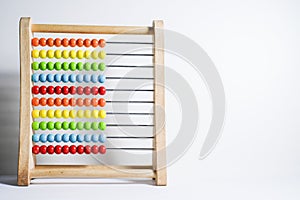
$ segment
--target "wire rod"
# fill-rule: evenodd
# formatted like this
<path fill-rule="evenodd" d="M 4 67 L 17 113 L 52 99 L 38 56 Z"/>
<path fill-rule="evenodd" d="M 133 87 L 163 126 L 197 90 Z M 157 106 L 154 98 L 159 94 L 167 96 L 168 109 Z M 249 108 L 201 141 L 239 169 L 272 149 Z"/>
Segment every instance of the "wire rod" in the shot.
<path fill-rule="evenodd" d="M 129 113 L 115 112 L 108 112 L 105 114 L 110 115 L 154 115 L 154 113 Z"/>
<path fill-rule="evenodd" d="M 106 55 L 111 56 L 152 56 L 155 54 L 135 54 L 121 53 L 106 53 Z"/>
<path fill-rule="evenodd" d="M 139 80 L 154 80 L 154 78 L 142 77 L 106 77 L 106 79 L 124 79 Z"/>
<path fill-rule="evenodd" d="M 152 92 L 155 90 L 151 89 L 106 89 L 106 91 L 135 91 L 148 92 Z"/>
<path fill-rule="evenodd" d="M 140 65 L 106 65 L 107 67 L 118 68 L 152 68 L 155 66 L 151 65 L 144 65 L 146 66 Z"/>
<path fill-rule="evenodd" d="M 106 41 L 107 44 L 155 44 L 152 42 L 137 42 L 123 41 Z"/>
<path fill-rule="evenodd" d="M 124 126 L 122 127 L 126 126 L 131 127 L 129 126 L 136 127 L 152 127 L 155 125 L 149 124 L 150 125 L 146 124 L 107 124 L 106 126 L 116 127 L 120 126 Z"/>
<path fill-rule="evenodd" d="M 106 101 L 106 103 L 154 103 L 154 101 Z"/>
<path fill-rule="evenodd" d="M 109 136 L 105 138 L 112 139 L 152 139 L 155 137 L 151 136 L 147 137 L 142 137 L 136 136 L 138 137 L 132 136 Z"/>
<path fill-rule="evenodd" d="M 154 150 L 154 148 L 136 148 L 132 147 L 134 148 L 105 148 L 108 150 Z"/>

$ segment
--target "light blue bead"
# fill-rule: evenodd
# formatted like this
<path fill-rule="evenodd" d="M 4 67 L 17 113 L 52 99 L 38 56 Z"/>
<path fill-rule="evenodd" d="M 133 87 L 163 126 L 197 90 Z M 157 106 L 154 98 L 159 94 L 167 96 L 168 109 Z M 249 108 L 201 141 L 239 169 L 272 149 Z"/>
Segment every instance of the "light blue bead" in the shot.
<path fill-rule="evenodd" d="M 60 134 L 56 134 L 54 139 L 55 139 L 56 142 L 61 142 L 62 140 L 62 135 Z"/>
<path fill-rule="evenodd" d="M 47 135 L 45 134 L 41 134 L 40 137 L 40 141 L 44 143 L 47 142 Z"/>
<path fill-rule="evenodd" d="M 83 81 L 83 75 L 82 74 L 78 74 L 76 77 L 77 82 L 82 83 Z"/>
<path fill-rule="evenodd" d="M 99 140 L 101 143 L 105 143 L 106 139 L 106 138 L 105 134 L 101 133 L 99 136 Z"/>
<path fill-rule="evenodd" d="M 61 78 L 62 80 L 62 82 L 67 83 L 69 80 L 69 75 L 67 74 L 63 74 Z"/>
<path fill-rule="evenodd" d="M 39 142 L 40 138 L 40 134 L 33 134 L 32 137 L 32 141 L 35 142 Z"/>
<path fill-rule="evenodd" d="M 54 75 L 52 74 L 48 74 L 47 77 L 47 81 L 49 82 L 53 82 L 54 80 Z"/>
<path fill-rule="evenodd" d="M 32 75 L 32 81 L 34 82 L 38 82 L 39 80 L 39 74 L 35 73 L 33 74 Z"/>
<path fill-rule="evenodd" d="M 99 138 L 99 135 L 97 134 L 93 134 L 92 137 L 91 141 L 92 140 L 94 142 L 98 142 Z"/>
<path fill-rule="evenodd" d="M 75 74 L 71 74 L 70 76 L 69 74 L 69 81 L 72 83 L 76 82 L 76 75 Z"/>
<path fill-rule="evenodd" d="M 77 140 L 77 135 L 75 134 L 70 134 L 69 140 L 73 143 L 75 143 Z"/>
<path fill-rule="evenodd" d="M 84 140 L 84 135 L 82 134 L 78 134 L 77 137 L 77 141 L 79 142 L 83 142 Z"/>
<path fill-rule="evenodd" d="M 99 74 L 98 79 L 100 83 L 104 83 L 106 79 L 104 75 L 100 75 Z"/>
<path fill-rule="evenodd" d="M 97 83 L 98 80 L 96 79 L 98 78 L 96 74 L 93 74 L 91 77 L 91 82 L 96 83 Z"/>
<path fill-rule="evenodd" d="M 86 142 L 90 142 L 91 140 L 91 135 L 87 134 L 85 135 L 84 136 L 84 141 Z"/>
<path fill-rule="evenodd" d="M 62 141 L 67 142 L 69 142 L 69 134 L 63 134 L 62 137 Z"/>
<path fill-rule="evenodd" d="M 61 75 L 59 74 L 55 74 L 54 77 L 55 82 L 61 82 Z"/>
<path fill-rule="evenodd" d="M 86 74 L 85 74 L 83 78 L 84 82 L 88 83 L 90 80 L 90 75 Z"/>
<path fill-rule="evenodd" d="M 54 134 L 48 134 L 47 138 L 48 142 L 54 142 L 55 138 Z"/>
<path fill-rule="evenodd" d="M 47 78 L 46 74 L 40 74 L 39 78 L 40 82 L 46 82 Z"/>

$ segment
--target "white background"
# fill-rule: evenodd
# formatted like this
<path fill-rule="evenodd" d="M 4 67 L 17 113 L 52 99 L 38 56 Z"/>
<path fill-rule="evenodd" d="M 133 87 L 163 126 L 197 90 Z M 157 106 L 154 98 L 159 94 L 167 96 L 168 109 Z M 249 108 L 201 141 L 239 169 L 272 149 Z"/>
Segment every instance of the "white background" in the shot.
<path fill-rule="evenodd" d="M 27 188 L 20 188 L 13 185 L 14 177 L 1 177 L 0 199 L 42 199 L 81 199 L 90 198 L 113 199 L 164 199 L 169 198 L 180 199 L 184 198 L 197 199 L 300 199 L 300 163 L 299 104 L 300 100 L 299 59 L 300 48 L 299 1 L 277 1 L 265 0 L 257 1 L 220 0 L 204 1 L 155 1 L 54 1 L 20 1 L 12 0 L 0 2 L 0 21 L 1 25 L 0 40 L 1 75 L 8 73 L 19 74 L 18 47 L 18 21 L 21 16 L 31 16 L 34 23 L 54 23 L 120 25 L 151 25 L 153 19 L 164 19 L 166 28 L 186 35 L 203 47 L 216 65 L 224 84 L 227 101 L 227 114 L 222 138 L 211 155 L 204 160 L 197 160 L 209 122 L 210 114 L 210 102 L 203 81 L 191 81 L 199 98 L 202 124 L 195 142 L 182 158 L 168 168 L 168 187 L 155 187 L 148 184 L 95 184 L 34 184 Z M 171 125 L 179 120 L 170 111 L 170 105 L 177 105 L 174 96 L 167 94 L 167 131 L 169 143 L 176 135 L 176 128 Z M 16 144 L 18 139 L 16 134 L 9 139 L 1 137 L 9 135 L 2 130 L 0 143 L 15 152 L 16 145 L 11 146 L 6 144 Z M 16 169 L 16 153 L 13 158 L 3 156 L 2 151 L 1 163 L 8 161 L 14 166 L 7 165 L 0 174 L 6 175 L 10 172 L 7 168 Z M 185 74 L 189 69 L 173 66 Z M 18 123 L 10 122 L 16 127 Z M 171 61 L 166 58 L 166 64 Z"/>

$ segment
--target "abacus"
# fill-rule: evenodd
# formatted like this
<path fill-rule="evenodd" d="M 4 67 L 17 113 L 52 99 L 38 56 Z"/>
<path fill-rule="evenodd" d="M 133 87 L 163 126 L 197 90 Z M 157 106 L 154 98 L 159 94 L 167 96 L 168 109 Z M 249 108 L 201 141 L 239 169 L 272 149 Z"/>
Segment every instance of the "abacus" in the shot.
<path fill-rule="evenodd" d="M 155 19 L 152 27 L 142 26 L 110 26 L 31 24 L 31 19 L 23 16 L 20 20 L 20 128 L 18 174 L 18 185 L 30 185 L 31 179 L 40 178 L 125 178 L 142 179 L 147 178 L 155 180 L 155 185 L 166 185 L 166 165 L 164 111 L 164 77 L 163 22 Z M 136 159 L 133 163 L 109 164 L 117 159 L 116 155 L 125 160 L 131 151 L 151 152 L 146 154 L 151 156 L 151 165 L 145 165 L 138 160 L 139 154 L 133 155 Z M 146 36 L 152 38 L 149 42 L 102 39 L 105 35 L 110 37 L 117 36 Z M 138 63 L 140 57 L 146 57 L 151 59 L 151 65 L 121 63 L 115 64 L 111 61 L 128 57 Z M 147 46 L 151 49 L 151 53 L 132 53 L 126 47 L 130 45 Z M 138 69 L 139 77 L 129 73 L 118 75 L 123 70 Z M 135 97 L 147 96 L 149 100 L 133 100 L 129 93 L 134 93 Z M 139 123 L 131 123 L 134 117 L 148 117 L 149 121 L 141 119 Z M 42 164 L 45 157 L 51 161 L 59 160 L 59 163 Z M 140 142 L 138 146 L 126 146 L 126 141 Z M 131 112 L 129 108 L 134 104 L 137 108 Z M 121 133 L 120 128 L 126 128 L 126 134 Z M 151 82 L 147 85 L 139 87 L 143 82 Z M 63 160 L 71 160 L 71 163 L 64 164 Z M 128 112 L 121 109 L 125 106 Z M 135 81 L 140 83 L 127 84 Z M 122 52 L 115 51 L 122 48 Z M 113 123 L 113 119 L 118 121 Z"/>

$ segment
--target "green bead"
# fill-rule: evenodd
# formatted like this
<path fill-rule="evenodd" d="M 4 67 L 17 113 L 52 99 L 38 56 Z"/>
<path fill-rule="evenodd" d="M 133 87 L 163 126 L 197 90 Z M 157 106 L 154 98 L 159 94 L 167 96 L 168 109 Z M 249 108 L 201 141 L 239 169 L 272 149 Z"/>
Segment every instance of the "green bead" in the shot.
<path fill-rule="evenodd" d="M 54 65 L 54 67 L 57 71 L 61 70 L 62 67 L 60 62 L 56 62 Z"/>
<path fill-rule="evenodd" d="M 106 128 L 106 123 L 104 122 L 100 122 L 99 125 L 99 129 L 101 130 L 105 130 Z"/>
<path fill-rule="evenodd" d="M 50 121 L 47 123 L 47 126 L 48 130 L 53 130 L 54 128 L 54 122 Z"/>
<path fill-rule="evenodd" d="M 68 130 L 69 128 L 69 122 L 65 121 L 62 123 L 62 127 L 64 130 Z"/>
<path fill-rule="evenodd" d="M 78 62 L 76 66 L 77 68 L 77 70 L 82 71 L 83 69 L 83 63 L 82 62 Z"/>
<path fill-rule="evenodd" d="M 92 122 L 91 127 L 93 130 L 98 130 L 98 122 Z"/>
<path fill-rule="evenodd" d="M 43 71 L 47 69 L 47 65 L 46 62 L 40 62 L 39 66 L 40 70 L 44 70 Z"/>
<path fill-rule="evenodd" d="M 87 72 L 88 71 L 91 69 L 91 64 L 88 62 L 84 64 L 84 68 Z"/>
<path fill-rule="evenodd" d="M 62 127 L 62 123 L 60 122 L 55 122 L 55 129 L 57 130 L 61 130 Z"/>
<path fill-rule="evenodd" d="M 71 71 L 75 71 L 76 69 L 76 63 L 75 62 L 71 62 L 69 65 L 69 67 Z"/>
<path fill-rule="evenodd" d="M 47 69 L 49 70 L 53 70 L 54 69 L 54 65 L 53 62 L 48 62 L 47 65 Z"/>
<path fill-rule="evenodd" d="M 76 122 L 72 121 L 71 123 L 70 121 L 69 128 L 72 130 L 76 130 Z"/>
<path fill-rule="evenodd" d="M 84 127 L 83 122 L 77 122 L 77 125 L 76 126 L 78 130 L 83 130 Z"/>
<path fill-rule="evenodd" d="M 98 69 L 98 64 L 96 63 L 92 63 L 91 67 L 93 71 L 97 71 Z"/>
<path fill-rule="evenodd" d="M 37 62 L 33 62 L 32 65 L 32 69 L 34 70 L 38 70 L 39 68 L 39 63 Z"/>
<path fill-rule="evenodd" d="M 100 63 L 99 65 L 99 69 L 100 71 L 104 71 L 106 67 L 105 63 Z"/>
<path fill-rule="evenodd" d="M 34 130 L 38 130 L 39 128 L 39 122 L 36 122 L 36 121 L 32 123 L 32 129 Z"/>
<path fill-rule="evenodd" d="M 66 71 L 69 69 L 69 64 L 66 62 L 65 61 L 62 65 L 62 69 Z"/>
<path fill-rule="evenodd" d="M 85 130 L 90 130 L 91 128 L 91 123 L 89 122 L 85 122 L 84 125 Z"/>
<path fill-rule="evenodd" d="M 39 123 L 39 128 L 42 130 L 46 130 L 47 128 L 47 122 L 43 121 Z"/>

